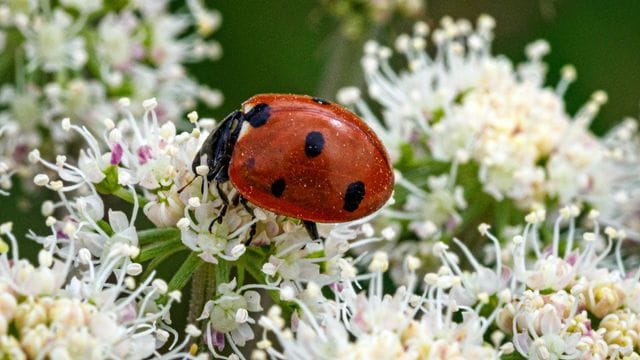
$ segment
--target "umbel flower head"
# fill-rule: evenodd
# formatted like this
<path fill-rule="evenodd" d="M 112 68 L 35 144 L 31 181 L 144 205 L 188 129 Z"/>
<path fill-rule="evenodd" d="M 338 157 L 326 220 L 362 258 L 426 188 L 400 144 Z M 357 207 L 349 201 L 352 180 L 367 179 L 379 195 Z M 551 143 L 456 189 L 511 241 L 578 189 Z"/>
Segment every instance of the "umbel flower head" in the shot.
<path fill-rule="evenodd" d="M 404 214 L 391 214 L 397 218 L 412 220 L 410 226 L 422 239 L 439 230 L 452 231 L 466 217 L 467 204 L 486 202 L 475 188 L 480 188 L 496 201 L 508 202 L 525 212 L 556 202 L 563 204 L 610 196 L 616 183 L 627 191 L 629 180 L 621 184 L 620 175 L 614 179 L 605 169 L 631 158 L 615 148 L 623 148 L 633 140 L 614 144 L 599 139 L 587 129 L 601 105 L 608 101 L 605 93 L 598 90 L 574 116 L 567 113 L 563 96 L 569 85 L 576 78 L 576 70 L 570 66 L 563 68 L 560 81 L 553 87 L 544 84 L 547 65 L 542 60 L 550 46 L 540 39 L 526 47 L 527 61 L 517 65 L 505 57 L 491 54 L 494 22 L 489 16 L 481 16 L 475 27 L 467 20 L 443 19 L 440 27 L 431 32 L 426 23 L 416 23 L 413 34 L 400 34 L 395 43 L 396 50 L 406 57 L 407 66 L 396 72 L 391 65 L 392 49 L 372 41 L 366 43 L 362 63 L 369 96 L 382 107 L 381 116 L 372 111 L 355 87 L 343 89 L 338 95 L 341 102 L 353 105 L 379 135 L 389 150 L 395 165 L 405 176 L 397 181 L 397 186 L 410 194 L 400 203 Z M 412 174 L 428 174 L 427 181 Z"/>
<path fill-rule="evenodd" d="M 483 338 L 497 310 L 487 319 L 479 314 L 480 308 L 474 309 L 468 307 L 460 308 L 448 294 L 452 287 L 461 287 L 460 278 L 449 272 L 433 273 L 426 276 L 423 283 L 424 291 L 418 294 L 414 293 L 419 284 L 415 271 L 420 265 L 420 260 L 411 256 L 406 259 L 407 284 L 399 287 L 394 294 L 386 294 L 383 290 L 383 277 L 389 265 L 386 253 L 378 252 L 373 257 L 368 267 L 368 272 L 351 277 L 343 277 L 341 281 L 328 285 L 332 297 L 326 297 L 318 285 L 311 282 L 300 299 L 291 299 L 299 310 L 292 315 L 291 328 L 286 327 L 281 307 L 274 307 L 259 320 L 260 325 L 274 334 L 283 351 L 277 350 L 266 333 L 253 354 L 254 358 L 264 358 L 266 353 L 273 358 L 302 359 L 364 359 L 373 358 L 396 359 L 445 359 L 479 357 L 485 359 L 497 359 L 503 351 L 509 352 L 509 345 L 500 350 L 484 342 Z M 346 274 L 348 268 L 355 275 L 354 263 L 350 262 L 342 265 Z M 367 282 L 368 291 L 358 291 L 360 284 Z M 461 320 L 454 320 L 454 315 L 461 316 Z"/>
<path fill-rule="evenodd" d="M 168 317 L 171 304 L 180 300 L 180 292 L 167 292 L 167 283 L 151 276 L 138 285 L 133 277 L 141 273 L 140 264 L 133 263 L 129 258 L 138 251 L 135 247 L 123 244 L 116 246 L 99 262 L 94 261 L 86 248 L 79 249 L 77 257 L 67 256 L 65 260 L 58 258 L 45 248 L 39 252 L 38 267 L 19 257 L 16 238 L 11 231 L 11 223 L 0 224 L 0 235 L 10 243 L 0 241 L 0 354 L 1 358 L 22 359 L 52 358 L 61 359 L 141 359 L 160 356 L 158 349 L 168 343 L 175 331 L 169 325 Z M 186 342 L 177 347 L 175 338 L 165 358 L 189 357 L 188 353 L 183 352 Z M 66 228 L 65 236 L 75 237 L 77 229 Z M 74 250 L 72 243 L 68 250 L 71 254 Z"/>
<path fill-rule="evenodd" d="M 540 252 L 536 238 L 515 237 L 514 257 L 515 279 L 522 286 L 519 297 L 501 311 L 496 322 L 499 327 L 514 337 L 514 344 L 519 353 L 534 358 L 544 358 L 546 354 L 570 356 L 580 354 L 594 358 L 617 358 L 627 356 L 637 356 L 640 349 L 636 340 L 638 325 L 635 320 L 638 310 L 638 272 L 627 273 L 620 255 L 620 248 L 626 236 L 623 231 L 617 231 L 610 227 L 605 228 L 603 234 L 597 222 L 597 212 L 591 212 L 589 217 L 594 223 L 594 230 L 581 233 L 582 240 L 577 249 L 573 249 L 576 235 L 573 231 L 573 223 L 579 213 L 578 209 L 564 208 L 554 227 L 554 236 L 550 248 Z M 568 221 L 570 226 L 565 242 L 564 255 L 560 249 L 561 240 L 557 229 L 561 221 Z M 602 262 L 615 245 L 615 269 L 610 269 Z M 526 266 L 527 243 L 532 245 L 538 259 L 533 263 Z M 598 252 L 597 246 L 605 240 L 606 248 Z M 536 227 L 536 221 L 532 221 L 533 232 Z"/>
<path fill-rule="evenodd" d="M 115 4 L 105 1 L 45 1 L 41 3 L 13 1 L 0 3 L 0 37 L 15 39 L 8 42 L 4 53 L 15 53 L 15 69 L 8 69 L 8 73 L 15 73 L 14 83 L 4 85 L 0 90 L 0 133 L 11 131 L 14 136 L 0 147 L 2 162 L 13 171 L 27 172 L 26 156 L 31 149 L 40 148 L 47 155 L 64 152 L 65 145 L 76 140 L 53 124 L 66 117 L 71 117 L 82 125 L 97 131 L 103 131 L 103 119 L 115 115 L 115 102 L 124 95 L 135 100 L 131 110 L 137 115 L 143 114 L 142 100 L 154 96 L 163 101 L 158 111 L 161 122 L 182 115 L 200 101 L 215 108 L 223 101 L 220 92 L 199 84 L 186 74 L 185 64 L 206 59 L 218 59 L 221 55 L 221 46 L 209 38 L 221 23 L 221 15 L 204 7 L 200 0 L 188 0 L 181 12 L 171 12 L 167 1 L 125 1 Z M 6 181 L 3 177 L 2 189 L 7 189 Z"/>
<path fill-rule="evenodd" d="M 592 227 L 591 232 L 575 225 L 581 210 L 575 206 L 567 206 L 559 211 L 558 218 L 550 229 L 545 229 L 545 212 L 540 210 L 530 213 L 526 218 L 526 225 L 522 233 L 513 237 L 513 246 L 501 248 L 499 240 L 492 234 L 488 225 L 484 224 L 479 227 L 481 235 L 491 238 L 494 248 L 495 270 L 485 267 L 461 242 L 457 241 L 473 268 L 472 272 L 463 272 L 444 245 L 440 246 L 440 256 L 448 269 L 459 276 L 464 286 L 452 289 L 450 295 L 460 304 L 470 306 L 489 301 L 495 297 L 504 300 L 495 307 L 497 315 L 493 320 L 498 330 L 497 335 L 503 341 L 510 340 L 515 350 L 524 357 L 533 359 L 566 358 L 594 359 L 635 357 L 640 349 L 636 340 L 638 327 L 636 319 L 640 297 L 638 278 L 638 271 L 627 272 L 621 258 L 620 250 L 626 235 L 621 231 L 608 227 L 602 230 L 598 222 L 599 213 L 593 210 L 586 216 Z M 614 268 L 605 260 L 613 253 Z M 541 235 L 548 236 L 549 241 L 544 243 Z"/>

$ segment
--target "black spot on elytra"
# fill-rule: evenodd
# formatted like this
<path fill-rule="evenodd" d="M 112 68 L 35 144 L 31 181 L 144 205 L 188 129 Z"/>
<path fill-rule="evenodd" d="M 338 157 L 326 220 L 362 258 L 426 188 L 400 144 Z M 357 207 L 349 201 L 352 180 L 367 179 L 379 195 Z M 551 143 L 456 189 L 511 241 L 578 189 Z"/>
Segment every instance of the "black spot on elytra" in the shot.
<path fill-rule="evenodd" d="M 255 158 L 252 157 L 245 160 L 245 166 L 250 169 L 251 169 L 255 168 L 255 164 L 256 162 Z"/>
<path fill-rule="evenodd" d="M 349 184 L 346 190 L 344 197 L 344 202 L 343 209 L 349 212 L 352 212 L 358 209 L 359 206 L 365 195 L 365 186 L 364 182 L 360 181 L 356 181 Z"/>
<path fill-rule="evenodd" d="M 263 125 L 269 120 L 270 114 L 271 109 L 269 105 L 264 103 L 260 103 L 255 105 L 254 107 L 245 114 L 245 119 L 255 128 L 259 127 Z"/>
<path fill-rule="evenodd" d="M 312 100 L 317 103 L 323 105 L 329 105 L 332 103 L 326 100 L 318 97 L 313 97 Z"/>
<path fill-rule="evenodd" d="M 272 195 L 278 198 L 281 197 L 285 189 L 286 184 L 284 178 L 280 178 L 278 179 L 272 183 L 271 187 L 271 191 Z"/>
<path fill-rule="evenodd" d="M 316 131 L 312 131 L 307 134 L 305 141 L 305 153 L 307 157 L 312 158 L 320 155 L 323 149 L 325 141 L 323 136 L 320 132 Z"/>

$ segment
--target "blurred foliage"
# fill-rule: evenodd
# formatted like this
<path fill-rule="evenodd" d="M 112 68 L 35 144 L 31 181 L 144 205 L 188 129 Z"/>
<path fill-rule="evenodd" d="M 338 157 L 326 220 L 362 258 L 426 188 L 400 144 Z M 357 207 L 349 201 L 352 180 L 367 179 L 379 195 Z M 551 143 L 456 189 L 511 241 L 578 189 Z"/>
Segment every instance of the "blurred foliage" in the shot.
<path fill-rule="evenodd" d="M 196 66 L 193 70 L 199 79 L 223 90 L 226 98 L 224 106 L 212 114 L 219 119 L 253 94 L 263 92 L 287 92 L 310 93 L 334 99 L 336 90 L 345 85 L 362 85 L 362 74 L 359 65 L 363 41 L 372 36 L 389 45 L 400 32 L 410 31 L 414 18 L 403 22 L 398 19 L 365 31 L 359 38 L 342 34 L 342 19 L 336 18 L 335 4 L 341 1 L 306 1 L 293 3 L 285 0 L 228 2 L 209 1 L 208 5 L 221 11 L 224 17 L 223 24 L 217 35 L 224 49 L 224 57 L 215 63 Z M 433 28 L 444 15 L 473 20 L 484 13 L 494 16 L 497 24 L 494 52 L 504 54 L 515 60 L 524 59 L 524 46 L 539 38 L 548 39 L 553 51 L 546 59 L 549 64 L 550 82 L 555 83 L 562 65 L 573 64 L 578 69 L 578 79 L 570 88 L 566 97 L 569 111 L 573 112 L 585 102 L 594 90 L 603 89 L 609 94 L 609 100 L 593 127 L 600 133 L 626 116 L 638 116 L 640 96 L 640 67 L 637 62 L 640 51 L 640 2 L 633 0 L 608 1 L 548 0 L 480 0 L 476 1 L 454 0 L 426 1 L 422 18 Z"/>
<path fill-rule="evenodd" d="M 377 1 L 361 0 L 322 0 L 321 5 L 325 11 L 334 16 L 340 22 L 340 31 L 347 39 L 354 40 L 371 33 L 371 31 L 385 26 L 392 28 L 395 21 L 404 21 L 411 18 L 418 18 L 422 16 L 427 2 L 420 0 L 381 0 Z"/>
<path fill-rule="evenodd" d="M 346 25 L 340 15 L 339 1 L 297 1 L 275 0 L 265 1 L 252 0 L 248 1 L 207 1 L 207 5 L 223 13 L 223 25 L 216 35 L 224 50 L 223 58 L 215 63 L 202 63 L 191 67 L 192 74 L 201 81 L 224 92 L 225 104 L 218 110 L 200 109 L 202 115 L 220 119 L 253 94 L 265 92 L 287 92 L 313 94 L 335 100 L 335 92 L 342 86 L 363 84 L 360 63 L 362 45 L 367 38 L 375 38 L 389 45 L 400 32 L 410 31 L 415 18 L 408 19 L 395 18 L 382 23 L 362 21 L 358 26 L 368 26 L 372 28 L 348 34 L 342 33 Z M 578 78 L 566 95 L 568 109 L 572 113 L 585 102 L 593 91 L 603 88 L 609 95 L 609 102 L 597 118 L 593 128 L 600 133 L 627 116 L 637 116 L 640 97 L 640 67 L 637 62 L 640 51 L 640 2 L 633 0 L 606 1 L 496 0 L 465 1 L 461 0 L 427 1 L 420 17 L 434 27 L 442 16 L 465 17 L 474 20 L 482 13 L 493 15 L 497 23 L 494 52 L 504 54 L 515 60 L 524 59 L 524 45 L 538 38 L 548 39 L 553 50 L 546 59 L 549 64 L 550 82 L 555 82 L 563 65 L 574 64 L 578 71 Z M 19 185 L 13 197 L 1 197 L 0 222 L 13 221 L 16 234 L 25 234 L 29 228 L 44 233 L 44 219 L 39 213 L 41 200 L 38 194 L 32 194 L 28 200 L 21 199 Z M 347 16 L 357 16 L 358 6 L 346 9 Z M 0 61 L 12 61 L 12 55 L 4 52 Z M 14 79 L 13 74 L 3 74 L 4 81 Z"/>

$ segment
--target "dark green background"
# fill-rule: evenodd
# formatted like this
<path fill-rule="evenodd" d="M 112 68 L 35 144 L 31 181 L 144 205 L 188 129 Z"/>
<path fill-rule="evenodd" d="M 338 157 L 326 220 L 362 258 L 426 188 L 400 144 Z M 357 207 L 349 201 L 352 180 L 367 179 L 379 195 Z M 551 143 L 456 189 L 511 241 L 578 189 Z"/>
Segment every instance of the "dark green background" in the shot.
<path fill-rule="evenodd" d="M 640 97 L 640 70 L 638 59 L 640 52 L 640 1 L 548 1 L 428 1 L 424 19 L 433 27 L 442 16 L 464 17 L 475 20 L 479 14 L 486 13 L 495 17 L 497 24 L 493 53 L 502 53 L 518 61 L 524 59 L 523 50 L 527 43 L 543 37 L 551 43 L 552 51 L 548 58 L 550 83 L 555 84 L 561 66 L 570 63 L 578 69 L 578 81 L 571 86 L 566 98 L 569 111 L 574 112 L 597 89 L 607 90 L 610 100 L 594 123 L 595 131 L 602 132 L 626 116 L 637 116 Z M 201 109 L 202 115 L 220 118 L 233 110 L 244 100 L 254 94 L 264 92 L 289 92 L 319 95 L 331 99 L 335 98 L 335 90 L 344 85 L 362 85 L 359 65 L 361 42 L 344 40 L 337 34 L 338 22 L 323 10 L 321 2 L 276 0 L 229 1 L 208 1 L 208 6 L 219 10 L 223 15 L 223 26 L 214 36 L 223 45 L 224 55 L 220 61 L 192 66 L 191 71 L 200 81 L 222 90 L 226 98 L 224 105 L 218 110 Z M 26 200 L 34 207 L 30 213 L 19 212 L 17 196 L 0 198 L 0 222 L 13 221 L 15 232 L 21 239 L 29 227 L 45 234 L 44 219 L 39 214 L 39 200 Z M 410 30 L 412 21 L 391 30 L 384 28 L 369 32 L 391 42 L 397 33 Z M 12 74 L 2 74 L 2 79 L 13 79 Z"/>
<path fill-rule="evenodd" d="M 639 112 L 640 90 L 640 1 L 629 0 L 619 1 L 504 0 L 500 1 L 428 1 L 424 18 L 433 28 L 442 16 L 449 15 L 455 18 L 465 17 L 474 21 L 482 13 L 492 14 L 497 23 L 494 52 L 504 54 L 516 60 L 522 60 L 524 47 L 530 42 L 543 37 L 550 42 L 552 50 L 548 57 L 550 82 L 555 85 L 561 66 L 572 63 L 578 70 L 578 79 L 570 88 L 566 97 L 569 111 L 573 112 L 588 99 L 593 91 L 603 88 L 609 95 L 610 100 L 594 124 L 596 131 L 601 132 L 625 116 L 637 116 Z M 222 11 L 224 23 L 215 37 L 223 44 L 224 56 L 219 62 L 195 67 L 194 74 L 204 81 L 223 90 L 226 100 L 222 108 L 211 113 L 218 117 L 223 116 L 253 94 L 264 92 L 289 92 L 315 94 L 331 98 L 335 97 L 334 89 L 351 84 L 359 85 L 361 76 L 358 64 L 361 51 L 360 43 L 336 41 L 337 21 L 322 11 L 321 3 L 314 1 L 258 0 L 252 1 L 209 1 L 208 5 Z M 346 71 L 336 74 L 329 79 L 323 79 L 323 74 L 332 73 L 325 66 L 335 58 L 336 44 L 340 44 L 347 63 Z M 396 33 L 410 30 L 410 21 L 401 29 L 394 29 Z M 382 30 L 378 35 L 392 39 L 391 32 Z"/>

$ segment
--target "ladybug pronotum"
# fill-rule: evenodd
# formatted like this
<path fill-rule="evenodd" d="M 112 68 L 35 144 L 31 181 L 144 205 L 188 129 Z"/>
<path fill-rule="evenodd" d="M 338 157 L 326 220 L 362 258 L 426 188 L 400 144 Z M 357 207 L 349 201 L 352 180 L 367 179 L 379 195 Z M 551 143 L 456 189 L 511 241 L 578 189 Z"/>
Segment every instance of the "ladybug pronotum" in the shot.
<path fill-rule="evenodd" d="M 373 131 L 357 116 L 343 107 L 315 97 L 287 94 L 261 94 L 253 97 L 243 103 L 241 109 L 228 115 L 205 141 L 191 165 L 194 173 L 205 157 L 208 168 L 207 181 L 214 181 L 224 205 L 219 215 L 214 221 L 221 221 L 229 201 L 219 186 L 230 179 L 240 196 L 239 200 L 251 214 L 246 201 L 279 214 L 302 219 L 311 238 L 318 238 L 316 223 L 334 223 L 351 221 L 372 213 L 384 205 L 391 195 L 393 187 L 393 173 L 388 155 L 384 147 Z"/>

